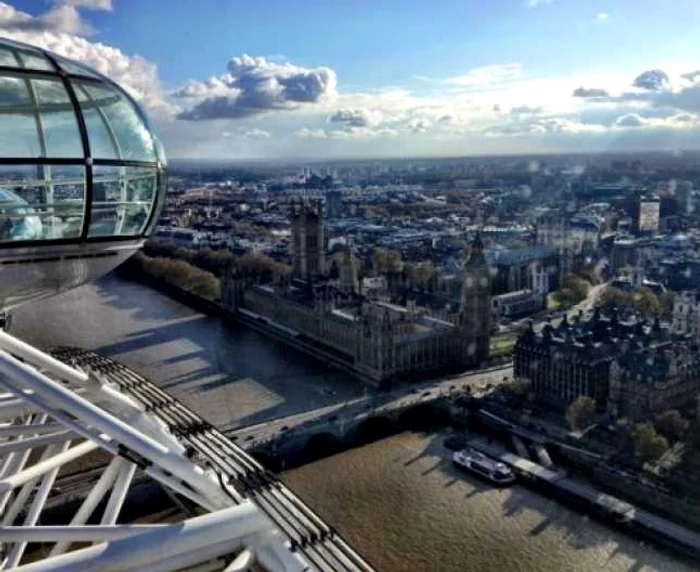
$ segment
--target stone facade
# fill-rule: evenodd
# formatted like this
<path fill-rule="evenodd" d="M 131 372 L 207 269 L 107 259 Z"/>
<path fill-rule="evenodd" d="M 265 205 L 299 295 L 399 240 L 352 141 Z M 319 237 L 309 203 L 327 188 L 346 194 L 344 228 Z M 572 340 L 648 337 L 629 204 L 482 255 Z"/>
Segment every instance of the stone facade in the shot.
<path fill-rule="evenodd" d="M 340 256 L 339 269 L 339 289 L 345 294 L 359 294 L 358 267 L 355 250 L 350 244 L 344 247 Z"/>
<path fill-rule="evenodd" d="M 697 341 L 700 341 L 700 303 L 698 300 L 697 293 L 692 291 L 682 291 L 675 298 L 672 313 L 672 320 L 671 327 L 674 334 L 690 336 Z"/>
<path fill-rule="evenodd" d="M 490 321 L 490 273 L 484 257 L 482 241 L 476 238 L 471 255 L 465 266 L 461 307 L 455 323 L 434 318 L 410 300 L 405 306 L 367 298 L 357 293 L 357 270 L 352 251 L 349 247 L 342 252 L 338 270 L 339 280 L 319 278 L 314 281 L 282 276 L 273 283 L 259 284 L 234 268 L 222 275 L 221 288 L 222 303 L 231 311 L 243 313 L 252 319 L 261 320 L 269 327 L 284 331 L 287 336 L 311 341 L 342 356 L 358 372 L 380 384 L 430 371 L 473 367 L 488 358 Z M 295 258 L 295 269 L 300 266 Z"/>
<path fill-rule="evenodd" d="M 492 316 L 496 319 L 503 317 L 510 318 L 532 314 L 543 309 L 545 305 L 545 299 L 543 294 L 527 289 L 517 291 L 491 297 L 491 308 Z"/>
<path fill-rule="evenodd" d="M 685 337 L 676 337 L 657 321 L 651 326 L 640 320 L 619 321 L 614 313 L 606 318 L 597 311 L 589 321 L 578 317 L 570 322 L 565 319 L 557 328 L 548 323 L 539 333 L 530 327 L 517 341 L 514 352 L 514 368 L 516 377 L 529 384 L 535 393 L 563 406 L 567 405 L 578 396 L 585 395 L 594 398 L 599 406 L 615 416 L 625 416 L 635 419 L 646 419 L 664 410 L 694 405 L 700 390 L 700 360 L 695 342 Z"/>
<path fill-rule="evenodd" d="M 325 263 L 326 241 L 324 219 L 323 215 L 324 205 L 322 199 L 311 199 L 305 198 L 293 203 L 291 216 L 292 230 L 292 237 L 291 244 L 293 259 L 293 272 L 295 277 L 302 279 L 314 279 L 325 274 L 326 270 Z"/>
<path fill-rule="evenodd" d="M 675 344 L 639 352 L 629 346 L 624 349 L 622 355 L 611 363 L 610 376 L 610 392 L 607 409 L 614 415 L 637 419 L 647 418 L 664 410 L 681 408 L 694 405 L 700 393 L 700 360 L 697 355 L 697 348 L 693 346 Z"/>
<path fill-rule="evenodd" d="M 561 283 L 561 277 L 566 271 L 563 255 L 553 247 L 547 246 L 536 246 L 517 249 L 489 251 L 487 258 L 493 272 L 491 279 L 491 294 L 498 295 L 528 289 L 544 295 L 558 287 Z"/>

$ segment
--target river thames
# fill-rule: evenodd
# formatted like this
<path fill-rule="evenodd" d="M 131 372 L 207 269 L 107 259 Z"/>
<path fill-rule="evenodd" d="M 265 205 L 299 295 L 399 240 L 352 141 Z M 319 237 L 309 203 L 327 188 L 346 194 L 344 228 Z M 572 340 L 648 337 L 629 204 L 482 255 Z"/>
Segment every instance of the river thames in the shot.
<path fill-rule="evenodd" d="M 283 473 L 283 479 L 381 571 L 584 571 L 684 571 L 694 569 L 663 552 L 518 485 L 507 489 L 496 489 L 451 467 L 440 436 L 404 433 Z M 12 333 L 39 346 L 74 345 L 107 354 L 152 379 L 218 426 L 227 427 L 260 422 L 362 395 L 364 389 L 352 378 L 245 328 L 223 324 L 218 318 L 204 316 L 144 286 L 111 276 L 63 295 L 14 311 Z"/>
<path fill-rule="evenodd" d="M 411 433 L 398 435 L 300 467 L 282 474 L 283 480 L 328 522 L 332 524 L 381 572 L 436 571 L 471 571 L 548 572 L 601 570 L 606 572 L 641 571 L 688 571 L 696 569 L 630 536 L 623 534 L 522 486 L 500 489 L 456 469 L 449 462 L 449 453 L 442 445 L 442 436 Z"/>
<path fill-rule="evenodd" d="M 330 369 L 320 362 L 247 328 L 234 324 L 225 324 L 218 318 L 201 314 L 146 286 L 111 275 L 66 293 L 13 311 L 11 333 L 43 348 L 59 345 L 71 345 L 93 350 L 118 360 L 156 382 L 214 424 L 225 428 L 256 423 L 301 412 L 363 395 L 363 389 L 351 375 Z"/>

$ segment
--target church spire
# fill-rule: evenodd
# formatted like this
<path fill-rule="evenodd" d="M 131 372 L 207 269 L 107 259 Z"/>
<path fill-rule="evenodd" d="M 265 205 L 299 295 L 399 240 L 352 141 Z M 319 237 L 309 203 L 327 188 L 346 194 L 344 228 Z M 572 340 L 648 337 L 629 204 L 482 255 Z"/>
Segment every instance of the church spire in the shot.
<path fill-rule="evenodd" d="M 472 242 L 470 250 L 470 254 L 466 264 L 467 267 L 482 266 L 486 266 L 486 260 L 484 252 L 484 245 L 481 237 L 481 233 L 477 232 Z"/>

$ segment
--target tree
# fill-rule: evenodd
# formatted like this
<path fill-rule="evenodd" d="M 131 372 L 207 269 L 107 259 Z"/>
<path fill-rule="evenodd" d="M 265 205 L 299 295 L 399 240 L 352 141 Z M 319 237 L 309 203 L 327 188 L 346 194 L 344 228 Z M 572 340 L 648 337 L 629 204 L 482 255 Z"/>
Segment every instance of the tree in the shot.
<path fill-rule="evenodd" d="M 657 296 L 649 288 L 641 286 L 635 289 L 632 295 L 633 307 L 636 312 L 647 317 L 655 317 L 660 315 L 661 311 L 661 307 Z"/>
<path fill-rule="evenodd" d="M 131 276 L 137 278 L 141 275 L 147 275 L 198 295 L 213 300 L 219 298 L 219 281 L 212 273 L 202 270 L 183 260 L 161 257 L 151 258 L 139 252 L 124 265 Z"/>
<path fill-rule="evenodd" d="M 661 435 L 657 434 L 656 430 L 653 424 L 649 422 L 636 424 L 632 430 L 630 435 L 633 445 L 636 458 L 642 463 L 656 461 L 667 451 L 669 447 L 667 439 Z"/>
<path fill-rule="evenodd" d="M 256 276 L 269 279 L 275 276 L 288 274 L 292 270 L 289 266 L 281 263 L 268 256 L 258 252 L 248 252 L 236 261 L 236 266 Z"/>
<path fill-rule="evenodd" d="M 425 261 L 415 264 L 404 263 L 404 268 L 408 279 L 415 284 L 422 286 L 427 286 L 436 273 L 433 263 L 430 261 Z"/>
<path fill-rule="evenodd" d="M 626 308 L 631 308 L 633 304 L 632 295 L 612 286 L 609 286 L 605 288 L 600 297 L 600 305 L 604 310 L 608 310 Z"/>
<path fill-rule="evenodd" d="M 590 284 L 584 279 L 575 276 L 571 276 L 564 280 L 564 287 L 569 288 L 572 292 L 573 296 L 577 299 L 577 302 L 581 301 L 587 297 L 590 289 Z"/>
<path fill-rule="evenodd" d="M 677 441 L 683 438 L 686 434 L 690 425 L 688 421 L 682 417 L 677 410 L 667 410 L 657 416 L 655 420 L 655 424 L 656 430 L 668 440 L 671 441 Z"/>
<path fill-rule="evenodd" d="M 579 303 L 587 297 L 590 286 L 587 281 L 577 276 L 569 275 L 564 280 L 561 288 L 553 293 L 554 297 L 557 302 L 562 305 L 571 305 Z"/>
<path fill-rule="evenodd" d="M 201 251 L 196 251 L 190 259 L 191 263 L 204 270 L 213 273 L 216 277 L 221 276 L 222 272 L 229 264 L 235 260 L 233 253 L 228 250 L 212 251 L 214 250 L 206 249 Z"/>
<path fill-rule="evenodd" d="M 588 396 L 582 395 L 573 400 L 566 412 L 566 419 L 572 430 L 580 430 L 590 425 L 594 418 L 596 405 L 595 400 Z"/>
<path fill-rule="evenodd" d="M 592 285 L 597 285 L 602 283 L 600 272 L 598 266 L 594 261 L 590 263 L 585 265 L 578 273 L 579 276 L 587 281 Z"/>
<path fill-rule="evenodd" d="M 390 272 L 398 272 L 402 269 L 401 256 L 398 251 L 378 248 L 374 250 L 372 257 L 372 264 L 375 274 L 380 274 Z"/>
<path fill-rule="evenodd" d="M 415 278 L 418 283 L 425 285 L 431 280 L 436 273 L 435 267 L 431 261 L 425 261 L 420 263 L 415 266 Z"/>

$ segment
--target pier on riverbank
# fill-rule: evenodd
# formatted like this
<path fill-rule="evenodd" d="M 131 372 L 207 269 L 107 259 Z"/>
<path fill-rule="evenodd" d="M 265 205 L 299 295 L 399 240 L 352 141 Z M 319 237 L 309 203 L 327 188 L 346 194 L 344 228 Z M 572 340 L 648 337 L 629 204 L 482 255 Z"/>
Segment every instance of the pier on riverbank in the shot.
<path fill-rule="evenodd" d="M 481 451 L 497 458 L 512 468 L 525 483 L 535 484 L 549 494 L 581 506 L 606 520 L 674 549 L 679 550 L 684 554 L 695 559 L 700 559 L 700 534 L 604 492 L 589 483 L 583 482 L 570 477 L 563 471 L 555 471 L 516 455 L 480 441 L 470 444 Z"/>

